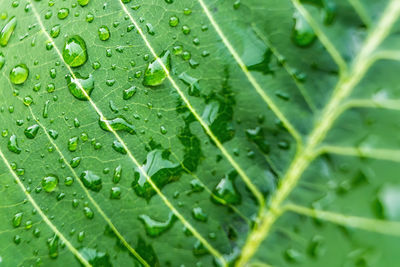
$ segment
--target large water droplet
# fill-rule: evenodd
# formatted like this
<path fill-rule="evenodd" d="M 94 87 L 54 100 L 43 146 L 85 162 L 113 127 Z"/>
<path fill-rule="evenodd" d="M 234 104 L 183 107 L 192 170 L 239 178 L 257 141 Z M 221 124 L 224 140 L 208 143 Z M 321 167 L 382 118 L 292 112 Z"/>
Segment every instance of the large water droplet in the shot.
<path fill-rule="evenodd" d="M 35 125 L 30 126 L 24 130 L 24 133 L 26 137 L 30 139 L 34 139 L 36 136 L 40 128 L 38 124 L 33 124 Z"/>
<path fill-rule="evenodd" d="M 84 77 L 79 74 L 80 73 L 76 73 L 74 74 L 75 78 L 71 75 L 69 74 L 65 76 L 67 81 L 67 83 L 69 90 L 74 97 L 80 100 L 88 100 L 94 88 L 94 79 L 91 73 L 88 77 Z M 81 90 L 83 89 L 86 93 L 86 94 Z"/>
<path fill-rule="evenodd" d="M 292 31 L 292 39 L 295 44 L 301 47 L 305 47 L 313 43 L 313 42 L 316 38 L 316 36 L 313 30 L 306 20 L 305 19 L 299 12 L 295 12 L 293 16 L 295 20 L 295 24 Z"/>
<path fill-rule="evenodd" d="M 156 237 L 160 235 L 172 227 L 173 223 L 176 221 L 176 217 L 173 212 L 170 212 L 168 218 L 165 222 L 161 222 L 153 219 L 147 215 L 143 214 L 138 217 L 140 221 L 144 224 L 146 231 L 147 234 L 152 237 Z"/>
<path fill-rule="evenodd" d="M 157 149 L 152 151 L 148 153 L 146 160 L 143 166 L 142 165 L 142 170 L 148 174 L 156 185 L 160 189 L 168 183 L 173 181 L 179 178 L 180 167 L 180 163 L 174 163 L 168 159 L 169 154 Z M 148 200 L 156 193 L 149 182 L 147 180 L 146 176 L 140 172 L 139 168 L 136 168 L 134 176 L 134 181 L 132 182 L 132 186 L 138 196 L 146 198 Z"/>
<path fill-rule="evenodd" d="M 160 60 L 162 63 L 168 71 L 169 73 L 171 66 L 171 56 L 169 50 L 165 51 L 160 55 L 159 60 L 155 59 L 149 64 L 144 74 L 144 78 L 143 83 L 146 86 L 157 86 L 161 84 L 166 79 L 168 75 L 160 63 Z"/>
<path fill-rule="evenodd" d="M 41 183 L 42 187 L 46 192 L 50 192 L 54 191 L 58 184 L 59 179 L 58 178 L 56 175 L 51 174 L 42 178 L 42 182 Z"/>
<path fill-rule="evenodd" d="M 83 7 L 84 6 L 88 5 L 88 4 L 90 0 L 78 0 L 78 4 Z"/>
<path fill-rule="evenodd" d="M 234 185 L 234 180 L 238 174 L 234 171 L 233 171 L 228 175 L 227 175 L 223 178 L 221 180 L 215 188 L 214 187 L 213 193 L 212 200 L 220 204 L 226 204 L 235 205 L 240 204 L 241 200 L 241 196 L 237 190 L 235 184 Z"/>
<path fill-rule="evenodd" d="M 107 253 L 99 251 L 95 249 L 84 247 L 80 249 L 79 248 L 79 253 L 93 266 L 111 267 L 112 265 L 110 261 L 109 256 Z"/>
<path fill-rule="evenodd" d="M 11 135 L 8 142 L 8 146 L 7 146 L 9 150 L 10 151 L 17 154 L 19 154 L 23 151 L 19 148 L 17 140 L 17 136 L 14 134 L 12 135 Z"/>
<path fill-rule="evenodd" d="M 394 221 L 400 221 L 400 186 L 396 185 L 389 184 L 385 184 L 379 191 L 377 197 L 378 203 L 380 207 L 382 215 L 383 218 Z"/>
<path fill-rule="evenodd" d="M 128 153 L 127 152 L 125 148 L 122 143 L 117 140 L 114 140 L 112 144 L 112 148 L 117 152 L 124 155 Z"/>
<path fill-rule="evenodd" d="M 99 119 L 99 124 L 100 128 L 106 131 L 110 131 L 110 130 L 107 125 L 108 124 L 111 128 L 112 130 L 117 131 L 125 131 L 131 134 L 135 134 L 136 132 L 133 125 L 129 122 L 122 116 L 119 116 L 113 119 L 107 120 L 106 120 L 102 118 Z"/>
<path fill-rule="evenodd" d="M 124 90 L 123 93 L 123 98 L 124 100 L 128 100 L 133 97 L 133 96 L 136 92 L 137 91 L 137 87 L 135 86 L 131 86 L 131 87 Z"/>
<path fill-rule="evenodd" d="M 29 70 L 25 64 L 19 64 L 10 70 L 10 80 L 12 83 L 17 85 L 20 84 L 24 83 L 27 79 L 29 74 Z"/>
<path fill-rule="evenodd" d="M 15 17 L 11 17 L 9 21 L 7 23 L 3 28 L 0 33 L 0 45 L 4 47 L 5 46 L 7 45 L 12 34 L 13 33 L 17 23 L 17 21 Z"/>
<path fill-rule="evenodd" d="M 88 170 L 81 173 L 80 178 L 85 186 L 86 187 L 91 190 L 97 192 L 101 190 L 102 186 L 102 181 L 100 177 L 95 174 L 91 171 Z"/>
<path fill-rule="evenodd" d="M 85 41 L 79 36 L 78 35 L 74 35 L 74 36 L 69 37 L 65 43 L 62 54 L 65 62 L 70 66 L 73 67 L 78 67 L 82 65 L 87 61 L 88 57 L 86 45 Z"/>

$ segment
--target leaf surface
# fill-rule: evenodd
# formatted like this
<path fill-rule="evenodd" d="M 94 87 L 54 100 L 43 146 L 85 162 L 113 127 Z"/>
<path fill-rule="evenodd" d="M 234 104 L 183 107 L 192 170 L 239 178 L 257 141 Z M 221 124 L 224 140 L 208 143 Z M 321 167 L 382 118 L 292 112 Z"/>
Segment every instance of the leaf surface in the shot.
<path fill-rule="evenodd" d="M 318 0 L 178 1 L 84 1 L 20 1 L 0 3 L 2 31 L 0 35 L 1 101 L 0 186 L 1 190 L 0 259 L 7 266 L 124 266 L 226 266 L 230 264 L 240 266 L 286 266 L 290 264 L 309 266 L 394 266 L 399 261 L 396 251 L 400 231 L 399 184 L 396 178 L 399 158 L 396 116 L 400 109 L 397 90 L 398 44 L 397 28 L 400 9 L 400 1 Z"/>

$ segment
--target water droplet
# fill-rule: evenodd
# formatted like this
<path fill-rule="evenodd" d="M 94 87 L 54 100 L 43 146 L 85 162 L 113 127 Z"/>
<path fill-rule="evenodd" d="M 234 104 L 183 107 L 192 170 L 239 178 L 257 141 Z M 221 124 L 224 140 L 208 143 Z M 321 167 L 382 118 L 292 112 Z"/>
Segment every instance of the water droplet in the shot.
<path fill-rule="evenodd" d="M 171 16 L 169 20 L 169 25 L 172 27 L 176 27 L 179 23 L 179 18 L 176 16 Z"/>
<path fill-rule="evenodd" d="M 377 195 L 377 198 L 378 202 L 382 215 L 382 217 L 388 220 L 395 221 L 399 221 L 400 219 L 400 186 L 392 184 L 385 184 L 379 191 Z"/>
<path fill-rule="evenodd" d="M 9 151 L 13 152 L 14 153 L 19 154 L 23 151 L 19 148 L 17 140 L 17 136 L 14 134 L 10 136 L 8 143 L 8 147 Z"/>
<path fill-rule="evenodd" d="M 89 23 L 93 22 L 94 18 L 94 15 L 90 13 L 88 13 L 86 17 L 86 21 Z"/>
<path fill-rule="evenodd" d="M 305 47 L 312 44 L 313 42 L 316 38 L 316 36 L 312 28 L 305 19 L 300 13 L 296 11 L 293 16 L 295 21 L 295 24 L 292 31 L 292 39 L 295 44 L 301 47 Z"/>
<path fill-rule="evenodd" d="M 78 4 L 83 7 L 84 6 L 88 5 L 90 0 L 78 0 Z"/>
<path fill-rule="evenodd" d="M 149 64 L 144 74 L 144 78 L 143 83 L 146 86 L 157 86 L 161 84 L 166 79 L 168 75 L 160 63 L 160 60 L 168 72 L 170 71 L 171 67 L 171 56 L 169 51 L 165 51 L 160 55 L 159 60 L 155 59 Z"/>
<path fill-rule="evenodd" d="M 92 266 L 96 266 L 100 267 L 101 266 L 108 267 L 112 266 L 111 262 L 110 261 L 109 256 L 107 253 L 99 251 L 95 249 L 84 247 L 80 249 L 79 248 L 79 252 Z M 82 239 L 83 241 L 83 236 Z"/>
<path fill-rule="evenodd" d="M 110 37 L 110 32 L 108 27 L 103 25 L 104 26 L 102 26 L 98 29 L 98 33 L 100 40 L 105 41 L 109 39 Z"/>
<path fill-rule="evenodd" d="M 58 184 L 59 179 L 58 178 L 58 177 L 52 174 L 51 174 L 42 178 L 41 184 L 43 189 L 47 192 L 51 192 L 54 191 Z"/>
<path fill-rule="evenodd" d="M 24 105 L 29 106 L 33 103 L 33 100 L 31 96 L 25 96 L 23 99 L 23 101 Z"/>
<path fill-rule="evenodd" d="M 180 164 L 172 162 L 168 159 L 169 155 L 168 153 L 163 153 L 162 150 L 157 149 L 148 153 L 142 169 L 145 172 L 150 176 L 152 180 L 160 189 L 167 184 L 179 178 L 180 168 Z M 147 180 L 146 176 L 136 167 L 134 177 L 134 181 L 132 182 L 132 186 L 138 196 L 146 198 L 148 200 L 156 193 L 149 182 Z"/>
<path fill-rule="evenodd" d="M 241 196 L 237 190 L 235 184 L 234 185 L 234 180 L 238 174 L 234 171 L 228 174 L 230 175 L 225 175 L 225 177 L 221 179 L 221 180 L 214 189 L 213 191 L 213 195 L 211 197 L 214 202 L 225 205 L 227 204 L 232 205 L 237 205 L 241 203 Z"/>
<path fill-rule="evenodd" d="M 200 96 L 200 91 L 199 80 L 189 75 L 185 72 L 182 72 L 178 77 L 179 79 L 189 87 L 188 90 L 188 94 L 191 96 Z"/>
<path fill-rule="evenodd" d="M 308 248 L 308 251 L 311 256 L 315 258 L 318 257 L 322 256 L 325 252 L 326 251 L 324 247 L 324 239 L 323 237 L 319 235 L 315 235 L 312 239 Z"/>
<path fill-rule="evenodd" d="M 65 76 L 67 81 L 67 83 L 69 90 L 74 97 L 80 100 L 85 100 L 83 101 L 89 100 L 87 96 L 91 97 L 90 96 L 94 88 L 94 79 L 91 73 L 88 77 L 84 77 L 79 74 L 80 73 L 74 73 L 75 79 L 72 75 L 68 74 Z M 82 90 L 82 89 L 86 92 L 86 96 L 85 94 Z"/>
<path fill-rule="evenodd" d="M 204 255 L 208 253 L 208 251 L 204 246 L 199 240 L 196 240 L 196 241 L 193 247 L 193 254 L 196 256 L 200 256 Z"/>
<path fill-rule="evenodd" d="M 92 219 L 94 217 L 94 213 L 91 208 L 87 207 L 84 207 L 83 210 L 84 214 L 88 219 Z"/>
<path fill-rule="evenodd" d="M 20 236 L 19 235 L 15 235 L 14 238 L 14 243 L 18 245 L 19 244 L 20 244 L 22 240 Z"/>
<path fill-rule="evenodd" d="M 134 96 L 137 90 L 137 87 L 135 86 L 131 86 L 131 87 L 124 90 L 123 93 L 123 98 L 124 100 L 128 100 Z"/>
<path fill-rule="evenodd" d="M 29 74 L 29 70 L 25 64 L 17 64 L 10 72 L 10 80 L 12 83 L 17 85 L 20 84 L 24 83 L 27 79 Z"/>
<path fill-rule="evenodd" d="M 112 144 L 112 148 L 117 152 L 124 155 L 128 153 L 127 152 L 122 143 L 117 140 L 114 140 Z"/>
<path fill-rule="evenodd" d="M 121 194 L 121 190 L 120 187 L 112 187 L 110 191 L 110 199 L 120 199 Z"/>
<path fill-rule="evenodd" d="M 51 138 L 55 140 L 57 139 L 59 134 L 58 133 L 56 130 L 51 129 L 49 130 L 48 131 L 48 132 Z"/>
<path fill-rule="evenodd" d="M 100 177 L 95 174 L 91 171 L 88 170 L 81 173 L 80 178 L 85 186 L 86 187 L 91 190 L 97 192 L 98 192 L 101 190 L 102 186 L 102 181 Z"/>
<path fill-rule="evenodd" d="M 246 134 L 249 139 L 256 144 L 259 149 L 265 154 L 268 154 L 270 150 L 270 146 L 268 142 L 265 139 L 264 134 L 262 128 L 258 127 L 254 128 L 256 129 L 248 129 L 246 130 Z"/>
<path fill-rule="evenodd" d="M 57 73 L 55 68 L 51 68 L 49 72 L 51 78 L 54 79 L 56 78 Z"/>
<path fill-rule="evenodd" d="M 3 28 L 0 33 L 0 45 L 4 47 L 5 46 L 7 45 L 12 34 L 13 33 L 16 26 L 17 22 L 16 18 L 14 17 L 15 16 L 11 17 L 7 23 Z"/>
<path fill-rule="evenodd" d="M 195 179 L 190 182 L 191 188 L 191 193 L 194 192 L 200 192 L 204 191 L 204 186 L 199 180 Z"/>
<path fill-rule="evenodd" d="M 186 25 L 182 26 L 182 33 L 186 35 L 188 35 L 190 33 L 191 29 Z"/>
<path fill-rule="evenodd" d="M 57 25 L 54 25 L 51 29 L 50 33 L 51 37 L 56 38 L 59 36 L 60 32 L 60 24 L 55 24 Z"/>
<path fill-rule="evenodd" d="M 67 186 L 71 186 L 73 184 L 74 180 L 74 178 L 72 177 L 66 177 L 64 180 L 64 184 Z"/>
<path fill-rule="evenodd" d="M 3 53 L 1 51 L 0 54 L 0 71 L 2 69 L 5 63 L 5 57 Z"/>
<path fill-rule="evenodd" d="M 25 136 L 30 139 L 34 139 L 36 136 L 40 128 L 41 127 L 37 124 L 34 124 L 34 125 L 27 127 L 24 131 Z"/>
<path fill-rule="evenodd" d="M 58 15 L 58 18 L 62 20 L 68 17 L 69 13 L 69 9 L 67 8 L 61 8 L 58 12 L 57 17 Z"/>
<path fill-rule="evenodd" d="M 168 218 L 165 222 L 161 222 L 153 219 L 147 215 L 143 214 L 138 216 L 139 219 L 143 224 L 145 228 L 147 234 L 152 237 L 156 237 L 160 235 L 172 227 L 173 223 L 176 221 L 176 217 L 173 212 L 170 212 Z"/>
<path fill-rule="evenodd" d="M 206 222 L 208 219 L 208 215 L 201 209 L 203 208 L 197 207 L 196 207 L 192 209 L 192 214 L 195 219 L 202 222 Z"/>
<path fill-rule="evenodd" d="M 48 242 L 48 246 L 49 254 L 50 258 L 57 258 L 58 256 L 58 252 L 59 238 L 55 233 L 54 236 L 49 239 Z"/>
<path fill-rule="evenodd" d="M 290 248 L 285 251 L 285 256 L 289 261 L 294 262 L 299 262 L 303 261 L 304 257 L 303 257 L 302 253 L 295 249 L 291 248 Z"/>
<path fill-rule="evenodd" d="M 62 54 L 64 60 L 69 66 L 74 67 L 78 67 L 82 65 L 86 62 L 88 58 L 86 44 L 84 40 L 79 36 L 78 35 L 74 35 L 74 36 L 69 37 L 65 43 Z"/>
<path fill-rule="evenodd" d="M 107 120 L 100 118 L 99 121 L 99 127 L 105 131 L 109 131 L 111 130 L 107 127 L 109 126 L 112 130 L 117 131 L 123 131 L 127 132 L 131 134 L 135 134 L 136 132 L 133 125 L 129 122 L 122 116 L 119 116 L 113 119 Z"/>
<path fill-rule="evenodd" d="M 78 139 L 79 141 L 78 137 L 74 136 L 76 137 L 71 137 L 68 141 L 68 150 L 72 152 L 76 151 L 78 146 Z"/>
<path fill-rule="evenodd" d="M 148 23 L 146 25 L 147 32 L 151 35 L 154 35 L 155 34 L 154 30 L 154 26 L 153 28 L 152 24 Z"/>
<path fill-rule="evenodd" d="M 113 181 L 114 183 L 118 183 L 120 181 L 122 173 L 122 167 L 123 166 L 119 165 L 114 169 L 113 177 Z"/>
<path fill-rule="evenodd" d="M 20 226 L 22 221 L 23 215 L 23 213 L 21 212 L 17 213 L 16 213 L 13 218 L 12 221 L 12 223 L 15 228 Z"/>

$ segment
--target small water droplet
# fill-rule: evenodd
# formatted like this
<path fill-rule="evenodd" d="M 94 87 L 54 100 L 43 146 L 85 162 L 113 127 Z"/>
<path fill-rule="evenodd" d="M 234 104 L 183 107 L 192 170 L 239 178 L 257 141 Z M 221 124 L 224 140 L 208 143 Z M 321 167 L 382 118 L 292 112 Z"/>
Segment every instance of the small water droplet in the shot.
<path fill-rule="evenodd" d="M 84 207 L 83 211 L 85 216 L 89 219 L 93 219 L 94 215 L 94 213 L 91 208 L 87 207 Z"/>
<path fill-rule="evenodd" d="M 78 146 L 78 139 L 79 141 L 78 137 L 74 136 L 76 137 L 71 137 L 68 141 L 68 150 L 72 152 L 76 151 Z"/>
<path fill-rule="evenodd" d="M 103 25 L 104 26 L 102 26 L 98 29 L 98 33 L 100 40 L 105 41 L 109 39 L 110 37 L 110 32 L 108 27 Z"/>
<path fill-rule="evenodd" d="M 206 222 L 208 219 L 208 215 L 201 209 L 203 208 L 197 207 L 196 207 L 192 209 L 192 214 L 195 219 L 202 222 Z"/>
<path fill-rule="evenodd" d="M 12 221 L 12 223 L 15 228 L 20 226 L 22 221 L 23 215 L 23 213 L 21 212 L 17 213 L 16 213 L 13 218 Z"/>
<path fill-rule="evenodd" d="M 119 165 L 114 169 L 113 177 L 113 181 L 114 183 L 118 183 L 120 181 L 122 173 L 122 167 L 123 166 Z"/>
<path fill-rule="evenodd" d="M 120 199 L 121 195 L 121 191 L 120 187 L 112 187 L 110 191 L 110 199 Z"/>

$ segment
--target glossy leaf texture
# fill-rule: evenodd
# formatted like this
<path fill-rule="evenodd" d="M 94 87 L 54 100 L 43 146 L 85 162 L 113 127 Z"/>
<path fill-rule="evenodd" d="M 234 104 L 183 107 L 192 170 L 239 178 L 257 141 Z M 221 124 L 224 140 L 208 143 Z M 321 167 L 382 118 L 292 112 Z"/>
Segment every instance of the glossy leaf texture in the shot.
<path fill-rule="evenodd" d="M 400 156 L 397 119 L 400 108 L 398 88 L 400 0 L 227 0 L 64 0 L 9 0 L 0 2 L 0 131 L 0 262 L 5 266 L 397 266 L 400 262 L 397 250 L 400 233 L 400 184 L 398 179 Z"/>

